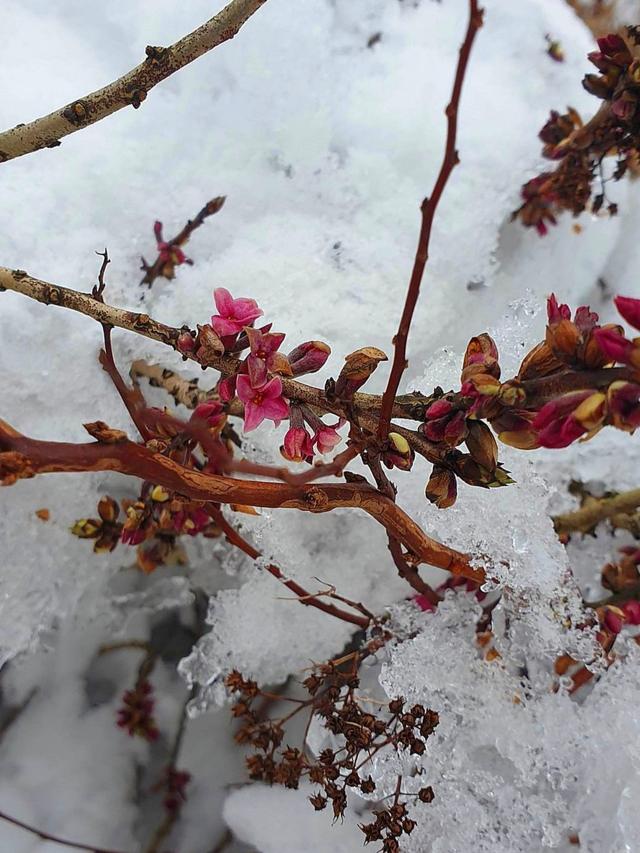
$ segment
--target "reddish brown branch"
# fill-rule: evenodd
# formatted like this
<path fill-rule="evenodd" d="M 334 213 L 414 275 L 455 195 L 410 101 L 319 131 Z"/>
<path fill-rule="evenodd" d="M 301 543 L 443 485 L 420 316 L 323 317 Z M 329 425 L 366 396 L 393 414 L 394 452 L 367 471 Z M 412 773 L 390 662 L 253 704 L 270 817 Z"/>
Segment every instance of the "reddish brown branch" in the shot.
<path fill-rule="evenodd" d="M 174 460 L 126 440 L 109 443 L 70 444 L 35 440 L 21 435 L 4 422 L 0 420 L 0 479 L 8 483 L 40 473 L 65 472 L 115 471 L 149 481 L 196 500 L 264 507 L 294 509 L 316 513 L 326 512 L 339 508 L 360 508 L 377 521 L 415 556 L 416 561 L 430 564 L 480 583 L 484 581 L 484 573 L 472 567 L 467 556 L 429 538 L 413 520 L 391 501 L 369 486 L 349 483 L 301 485 L 240 480 L 206 473 L 183 467 Z"/>
<path fill-rule="evenodd" d="M 395 399 L 401 378 L 407 365 L 406 350 L 408 336 L 425 268 L 429 255 L 429 244 L 434 217 L 442 195 L 452 171 L 459 161 L 456 145 L 458 112 L 461 92 L 470 54 L 476 34 L 482 24 L 482 11 L 479 7 L 477 0 L 469 0 L 469 19 L 465 38 L 460 50 L 451 98 L 445 110 L 447 118 L 447 135 L 443 160 L 431 196 L 423 200 L 421 207 L 422 222 L 414 264 L 408 288 L 404 307 L 397 333 L 393 340 L 394 346 L 394 357 L 388 382 L 383 397 L 378 428 L 378 436 L 382 439 L 387 438 Z"/>

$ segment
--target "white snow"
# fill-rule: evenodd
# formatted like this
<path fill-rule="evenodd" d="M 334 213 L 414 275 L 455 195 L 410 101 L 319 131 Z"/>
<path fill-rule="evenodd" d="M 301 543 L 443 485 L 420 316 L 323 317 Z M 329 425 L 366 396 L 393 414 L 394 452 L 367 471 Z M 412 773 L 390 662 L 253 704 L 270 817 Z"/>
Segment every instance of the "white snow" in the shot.
<path fill-rule="evenodd" d="M 466 20 L 465 0 L 297 0 L 269 0 L 235 38 L 154 89 L 139 110 L 127 110 L 65 139 L 62 145 L 0 165 L 0 264 L 87 291 L 99 268 L 95 250 L 110 249 L 107 299 L 176 325 L 208 321 L 215 285 L 255 299 L 291 345 L 313 338 L 326 340 L 334 351 L 317 383 L 339 372 L 343 355 L 367 344 L 390 352 L 417 241 L 420 202 L 432 184 L 441 160 L 446 104 Z M 358 800 L 342 826 L 313 811 L 300 792 L 236 786 L 246 779 L 225 708 L 220 678 L 232 666 L 264 683 L 278 683 L 342 649 L 352 633 L 348 626 L 296 603 L 283 585 L 213 541 L 188 543 L 189 567 L 140 576 L 127 549 L 97 557 L 67 530 L 77 518 L 93 515 L 99 496 L 134 497 L 136 485 L 117 475 L 46 476 L 0 491 L 0 656 L 4 705 L 18 704 L 35 685 L 39 690 L 0 743 L 0 809 L 69 838 L 132 852 L 147 838 L 134 786 L 136 766 L 155 760 L 153 750 L 130 740 L 113 723 L 119 695 L 135 680 L 136 653 L 122 652 L 96 665 L 98 644 L 148 631 L 157 610 L 189 607 L 195 588 L 209 593 L 209 631 L 184 658 L 179 672 L 201 688 L 190 709 L 209 712 L 190 721 L 180 765 L 194 774 L 189 798 L 172 844 L 181 853 L 201 853 L 214 847 L 227 822 L 240 842 L 264 852 L 360 851 Z M 501 608 L 512 629 L 498 640 L 504 664 L 480 661 L 472 642 L 471 606 L 463 597 L 448 601 L 438 617 L 418 617 L 418 635 L 394 648 L 380 675 L 383 687 L 439 709 L 442 721 L 423 761 L 437 800 L 419 809 L 409 851 L 506 853 L 567 848 L 568 831 L 577 831 L 587 853 L 632 851 L 640 834 L 638 810 L 637 656 L 608 672 L 582 704 L 550 692 L 545 667 L 559 651 L 592 658 L 592 637 L 576 628 L 581 616 L 578 583 L 597 594 L 597 570 L 621 542 L 600 538 L 560 547 L 548 515 L 570 505 L 565 488 L 572 475 L 621 487 L 637 486 L 637 441 L 607 432 L 562 454 L 500 452 L 518 484 L 492 493 L 462 486 L 457 506 L 444 513 L 424 503 L 425 465 L 397 477 L 400 503 L 432 534 L 457 547 L 485 555 L 506 590 Z M 610 319 L 610 294 L 640 295 L 637 277 L 639 204 L 636 184 L 618 185 L 619 218 L 581 216 L 581 234 L 566 217 L 544 240 L 508 220 L 522 184 L 542 166 L 537 132 L 551 108 L 595 109 L 580 83 L 594 39 L 562 0 L 485 0 L 486 14 L 463 90 L 458 146 L 461 158 L 438 211 L 421 301 L 411 333 L 406 388 L 455 387 L 467 338 L 486 329 L 497 337 L 505 375 L 544 333 L 544 299 L 552 289 L 573 306 L 588 301 Z M 168 44 L 213 14 L 209 0 L 116 0 L 104 5 L 71 0 L 4 0 L 0 13 L 2 33 L 0 127 L 30 119 L 112 80 L 143 59 L 145 44 Z M 100 420 L 135 433 L 97 361 L 102 333 L 92 321 L 3 292 L 0 296 L 0 370 L 4 418 L 33 437 L 83 442 L 82 422 Z M 241 517 L 244 532 L 283 572 L 314 592 L 329 583 L 378 612 L 399 607 L 409 592 L 392 567 L 382 530 L 358 511 L 308 517 L 286 510 Z M 139 256 L 154 257 L 153 221 L 160 218 L 170 236 L 211 197 L 226 194 L 224 209 L 197 231 L 186 250 L 196 263 L 149 291 L 139 288 Z M 187 688 L 165 661 L 155 673 L 162 737 L 170 739 Z M 122 372 L 136 356 L 183 366 L 159 346 L 118 331 L 113 337 Z M 0 822 L 0 849 L 47 853 L 55 848 Z M 275 461 L 282 435 L 263 429 L 251 435 L 251 453 Z M 89 676 L 112 686 L 94 707 L 82 692 Z M 525 658 L 532 668 L 532 693 L 524 702 L 517 668 Z M 558 64 L 545 55 L 547 32 L 562 43 L 567 61 Z M 369 385 L 379 391 L 388 375 L 382 367 Z M 51 509 L 50 522 L 34 516 L 41 506 Z"/>

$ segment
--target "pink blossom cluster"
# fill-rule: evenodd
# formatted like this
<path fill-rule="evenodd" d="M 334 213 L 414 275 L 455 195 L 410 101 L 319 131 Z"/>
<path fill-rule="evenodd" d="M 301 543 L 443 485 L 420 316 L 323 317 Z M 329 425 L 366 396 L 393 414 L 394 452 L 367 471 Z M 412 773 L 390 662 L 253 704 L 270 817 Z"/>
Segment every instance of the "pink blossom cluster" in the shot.
<path fill-rule="evenodd" d="M 255 321 L 264 314 L 254 299 L 246 298 L 233 298 L 225 288 L 218 288 L 213 292 L 218 313 L 211 317 L 211 326 L 220 339 L 227 353 L 237 353 L 249 349 L 236 374 L 223 379 L 219 386 L 221 401 L 228 402 L 236 396 L 244 405 L 244 430 L 248 432 L 255 429 L 265 420 L 272 420 L 276 426 L 288 418 L 290 425 L 281 448 L 284 457 L 295 462 L 311 461 L 316 450 L 320 453 L 330 452 L 340 440 L 337 429 L 341 424 L 327 425 L 307 406 L 300 402 L 286 399 L 283 392 L 282 376 L 295 377 L 318 371 L 325 364 L 331 349 L 321 341 L 309 341 L 301 344 L 286 355 L 279 351 L 286 334 L 272 331 L 272 323 L 256 329 Z"/>

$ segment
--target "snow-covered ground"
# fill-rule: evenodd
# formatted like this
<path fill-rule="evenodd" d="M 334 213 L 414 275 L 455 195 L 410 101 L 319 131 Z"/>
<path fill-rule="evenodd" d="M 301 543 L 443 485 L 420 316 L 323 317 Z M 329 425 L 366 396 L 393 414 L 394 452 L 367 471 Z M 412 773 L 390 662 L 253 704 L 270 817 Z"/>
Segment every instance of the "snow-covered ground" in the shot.
<path fill-rule="evenodd" d="M 125 110 L 64 140 L 62 145 L 0 166 L 0 264 L 86 291 L 98 273 L 96 250 L 109 249 L 108 299 L 174 325 L 209 321 L 214 286 L 257 299 L 269 320 L 294 343 L 314 337 L 330 342 L 334 353 L 318 381 L 338 373 L 343 355 L 367 344 L 390 351 L 417 240 L 420 202 L 438 171 L 445 130 L 443 114 L 466 21 L 465 0 L 269 0 L 236 37 L 154 89 L 139 110 Z M 234 666 L 266 683 L 277 683 L 344 648 L 350 627 L 287 600 L 275 580 L 210 540 L 189 543 L 189 565 L 142 577 L 123 548 L 97 557 L 67 530 L 75 519 L 91 515 L 101 494 L 134 497 L 135 484 L 107 473 L 26 480 L 0 492 L 0 679 L 4 711 L 30 700 L 12 726 L 0 731 L 0 810 L 70 839 L 130 852 L 141 850 L 158 818 L 146 793 L 150 769 L 161 765 L 186 695 L 185 675 L 200 685 L 179 763 L 193 774 L 188 804 L 167 848 L 180 853 L 209 853 L 229 823 L 242 852 L 250 845 L 265 853 L 358 851 L 362 842 L 356 809 L 336 826 L 305 803 L 306 793 L 247 786 L 227 711 L 216 707 L 219 674 Z M 578 596 L 562 587 L 570 563 L 582 584 L 593 584 L 602 561 L 612 558 L 600 539 L 563 549 L 554 535 L 548 513 L 572 505 L 565 486 L 575 473 L 607 485 L 637 488 L 637 441 L 608 432 L 566 453 L 502 454 L 518 485 L 488 493 L 463 486 L 457 506 L 444 513 L 424 502 L 425 466 L 397 478 L 400 503 L 432 534 L 454 546 L 510 560 L 510 595 L 530 605 L 508 616 L 521 619 L 519 641 L 503 651 L 508 664 L 488 668 L 473 656 L 470 604 L 449 602 L 438 617 L 420 617 L 418 637 L 392 651 L 372 673 L 385 689 L 438 709 L 443 721 L 424 761 L 437 800 L 422 810 L 408 850 L 432 853 L 514 853 L 568 848 L 569 833 L 580 830 L 581 852 L 616 853 L 639 850 L 638 660 L 633 657 L 602 680 L 582 706 L 541 682 L 527 701 L 513 702 L 524 647 L 539 663 L 568 648 L 580 655 L 580 640 L 553 618 L 559 596 L 569 614 L 579 607 Z M 611 293 L 638 296 L 640 201 L 637 183 L 616 186 L 619 218 L 582 216 L 578 234 L 567 217 L 544 239 L 508 221 L 523 182 L 540 168 L 538 132 L 550 108 L 571 105 L 589 115 L 595 101 L 579 86 L 594 39 L 563 0 L 485 0 L 485 26 L 478 36 L 463 94 L 458 145 L 461 159 L 439 208 L 421 301 L 411 333 L 406 389 L 456 385 L 467 338 L 488 329 L 499 343 L 505 376 L 544 332 L 544 298 L 552 289 L 574 306 L 587 300 L 608 319 Z M 213 14 L 209 0 L 115 0 L 101 4 L 72 0 L 2 0 L 0 127 L 28 120 L 116 78 L 142 59 L 145 44 L 168 44 Z M 0 414 L 21 431 L 38 438 L 84 440 L 83 423 L 100 419 L 125 430 L 131 426 L 97 360 L 101 329 L 84 318 L 4 292 L 0 297 Z M 244 528 L 285 573 L 314 588 L 316 576 L 377 611 L 402 602 L 408 592 L 391 565 L 383 532 L 361 514 L 342 512 L 320 517 L 265 511 Z M 170 631 L 183 624 L 184 642 L 154 670 L 162 740 L 150 747 L 132 742 L 113 723 L 120 694 L 131 685 L 139 659 L 132 650 L 97 656 L 101 643 L 147 636 L 152 624 Z M 139 254 L 154 257 L 153 221 L 160 218 L 171 235 L 209 199 L 224 193 L 228 202 L 192 237 L 187 250 L 196 263 L 148 291 L 139 285 Z M 117 332 L 115 353 L 121 366 L 140 356 L 181 368 L 160 346 Z M 0 821 L 0 851 L 43 853 L 59 849 Z M 210 594 L 209 632 L 190 653 L 196 592 Z M 258 459 L 276 460 L 283 432 L 257 430 L 250 446 Z M 567 61 L 556 64 L 546 53 L 545 34 L 561 41 Z M 48 523 L 34 515 L 42 506 L 51 510 Z M 383 388 L 382 369 L 370 389 Z"/>

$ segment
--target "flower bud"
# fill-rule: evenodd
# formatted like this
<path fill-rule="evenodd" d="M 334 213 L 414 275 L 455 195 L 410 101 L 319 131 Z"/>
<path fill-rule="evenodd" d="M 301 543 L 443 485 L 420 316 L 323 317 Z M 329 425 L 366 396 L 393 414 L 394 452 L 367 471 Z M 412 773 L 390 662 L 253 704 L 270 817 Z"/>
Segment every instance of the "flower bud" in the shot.
<path fill-rule="evenodd" d="M 80 519 L 75 522 L 71 529 L 72 534 L 82 539 L 91 539 L 96 537 L 99 533 L 101 529 L 101 523 L 94 519 Z"/>
<path fill-rule="evenodd" d="M 214 329 L 208 325 L 198 325 L 196 357 L 201 363 L 206 364 L 214 362 L 225 350 L 224 344 Z"/>
<path fill-rule="evenodd" d="M 216 400 L 212 400 L 197 404 L 191 416 L 191 420 L 202 420 L 206 421 L 208 426 L 213 427 L 218 426 L 224 417 L 224 410 L 222 404 Z"/>
<path fill-rule="evenodd" d="M 380 362 L 388 360 L 385 353 L 374 347 L 365 347 L 346 356 L 344 365 L 336 382 L 335 393 L 338 398 L 348 399 L 365 383 L 375 370 Z"/>
<path fill-rule="evenodd" d="M 548 343 L 545 341 L 540 343 L 529 352 L 522 362 L 519 369 L 517 377 L 520 381 L 548 376 L 566 367 L 553 353 Z"/>
<path fill-rule="evenodd" d="M 192 334 L 188 331 L 187 331 L 180 334 L 176 341 L 176 347 L 179 352 L 185 354 L 194 352 L 196 347 L 196 343 Z"/>
<path fill-rule="evenodd" d="M 477 420 L 469 420 L 467 423 L 468 429 L 468 433 L 465 440 L 466 445 L 472 457 L 483 467 L 492 471 L 496 469 L 498 453 L 497 443 L 490 428 L 484 422 Z"/>
<path fill-rule="evenodd" d="M 331 352 L 330 348 L 326 343 L 319 341 L 309 341 L 299 345 L 291 351 L 287 357 L 293 376 L 297 376 L 315 372 L 321 369 L 327 360 Z"/>
<path fill-rule="evenodd" d="M 313 444 L 310 436 L 306 429 L 302 426 L 298 427 L 292 426 L 285 435 L 283 444 L 280 449 L 282 456 L 286 459 L 293 462 L 311 461 L 314 454 Z"/>
<path fill-rule="evenodd" d="M 425 490 L 425 494 L 427 499 L 441 509 L 445 509 L 451 506 L 455 503 L 457 495 L 457 484 L 455 474 L 449 470 L 435 464 Z"/>
<path fill-rule="evenodd" d="M 107 496 L 105 496 L 99 500 L 97 509 L 101 519 L 106 522 L 114 522 L 117 518 L 119 514 L 119 508 L 115 500 Z"/>
<path fill-rule="evenodd" d="M 382 460 L 389 469 L 395 467 L 401 470 L 410 470 L 414 461 L 415 455 L 413 450 L 404 436 L 394 432 L 390 432 L 388 436 L 388 447 L 382 454 Z"/>
<path fill-rule="evenodd" d="M 637 330 L 640 330 L 640 299 L 633 298 L 629 297 L 617 296 L 614 300 L 617 309 L 622 318 Z"/>
<path fill-rule="evenodd" d="M 607 391 L 607 402 L 610 422 L 617 428 L 631 433 L 640 426 L 640 385 L 634 383 L 622 381 L 616 381 L 611 384 Z"/>

